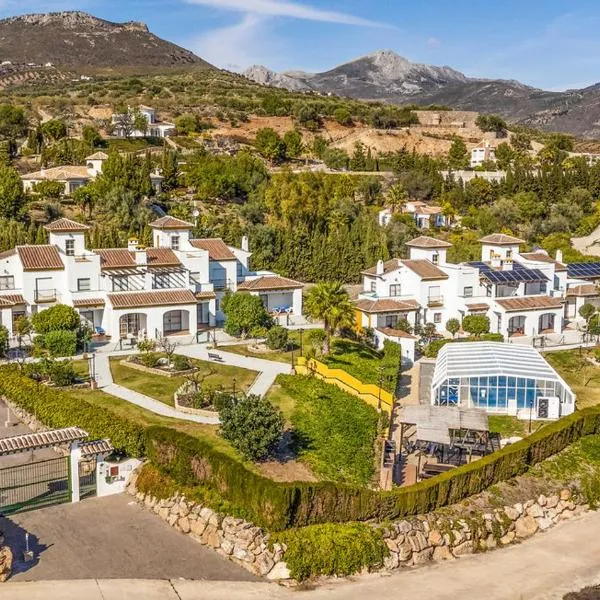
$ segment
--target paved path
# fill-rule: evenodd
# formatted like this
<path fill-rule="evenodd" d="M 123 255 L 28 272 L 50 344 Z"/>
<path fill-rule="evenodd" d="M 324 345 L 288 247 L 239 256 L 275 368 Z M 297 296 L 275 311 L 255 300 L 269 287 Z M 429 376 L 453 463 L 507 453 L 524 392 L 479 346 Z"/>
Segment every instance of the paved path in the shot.
<path fill-rule="evenodd" d="M 430 600 L 560 600 L 566 592 L 578 590 L 586 586 L 600 584 L 600 512 L 564 523 L 521 544 L 500 550 L 385 576 L 377 575 L 354 578 L 352 582 L 342 581 L 301 593 L 304 600 L 362 600 L 369 598 L 404 600 L 419 598 Z M 78 581 L 28 584 L 14 583 L 1 584 L 1 600 L 125 600 L 141 598 L 145 600 L 292 600 L 298 597 L 298 592 L 267 583 L 170 581 Z"/>

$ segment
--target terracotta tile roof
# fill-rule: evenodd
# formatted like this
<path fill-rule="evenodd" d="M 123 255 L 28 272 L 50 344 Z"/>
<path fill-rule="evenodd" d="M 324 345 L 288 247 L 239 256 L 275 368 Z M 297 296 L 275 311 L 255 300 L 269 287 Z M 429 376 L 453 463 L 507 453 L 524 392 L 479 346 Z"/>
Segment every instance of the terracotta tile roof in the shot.
<path fill-rule="evenodd" d="M 10 257 L 16 255 L 16 249 L 14 248 L 0 253 L 0 259 L 2 259 Z"/>
<path fill-rule="evenodd" d="M 400 259 L 394 258 L 384 262 L 384 268 L 383 273 L 385 274 L 391 272 L 395 270 L 401 266 Z M 361 272 L 362 274 L 369 275 L 377 275 L 376 270 L 377 272 L 377 267 L 373 266 Z"/>
<path fill-rule="evenodd" d="M 439 214 L 442 212 L 442 208 L 438 206 L 426 206 L 417 210 L 416 213 L 421 214 Z"/>
<path fill-rule="evenodd" d="M 69 443 L 75 441 L 83 440 L 88 437 L 88 433 L 82 429 L 77 427 L 69 427 L 71 428 L 57 429 L 43 432 L 24 434 L 11 437 L 0 438 L 0 455 L 6 455 L 46 447 Z"/>
<path fill-rule="evenodd" d="M 100 256 L 100 264 L 102 270 L 106 269 L 125 268 L 135 267 L 136 263 L 135 258 L 133 253 L 127 249 L 123 248 L 112 248 L 110 249 L 102 249 L 94 250 L 94 252 Z"/>
<path fill-rule="evenodd" d="M 66 218 L 61 218 L 50 223 L 44 226 L 44 229 L 51 232 L 83 232 L 88 230 L 91 228 L 88 226 Z"/>
<path fill-rule="evenodd" d="M 60 270 L 64 270 L 64 265 L 56 247 L 51 245 L 32 245 L 28 246 L 18 246 L 16 250 L 22 263 L 24 271 Z"/>
<path fill-rule="evenodd" d="M 265 276 L 262 276 L 252 280 L 247 280 L 238 285 L 238 290 L 242 291 L 267 290 L 292 289 L 298 289 L 303 287 L 303 284 L 297 281 L 279 276 L 273 275 L 274 276 L 269 275 Z"/>
<path fill-rule="evenodd" d="M 156 220 L 149 224 L 150 227 L 158 229 L 193 229 L 194 225 L 193 224 L 171 216 L 167 215 Z"/>
<path fill-rule="evenodd" d="M 557 297 L 541 296 L 533 296 L 529 297 L 496 298 L 496 303 L 503 307 L 507 312 L 543 309 L 557 309 L 562 307 L 562 299 Z"/>
<path fill-rule="evenodd" d="M 168 248 L 149 248 L 146 250 L 147 262 L 148 266 L 158 267 L 159 266 L 179 266 L 181 263 L 174 251 Z"/>
<path fill-rule="evenodd" d="M 424 248 L 447 248 L 452 247 L 452 244 L 443 240 L 439 240 L 435 238 L 427 236 L 420 236 L 405 243 L 405 245 L 409 247 Z"/>
<path fill-rule="evenodd" d="M 105 301 L 101 298 L 83 298 L 79 299 L 73 299 L 73 306 L 76 308 L 94 307 L 99 306 L 105 306 Z"/>
<path fill-rule="evenodd" d="M 80 166 L 64 165 L 45 169 L 35 172 L 28 173 L 21 176 L 21 180 L 48 180 L 57 181 L 80 180 L 86 180 L 90 179 L 90 174 L 86 166 Z"/>
<path fill-rule="evenodd" d="M 195 295 L 196 299 L 200 300 L 211 299 L 216 298 L 216 292 L 212 292 L 208 291 L 210 292 L 196 292 Z"/>
<path fill-rule="evenodd" d="M 417 260 L 403 260 L 402 264 L 417 274 L 424 280 L 435 280 L 448 279 L 449 276 L 428 260 L 422 259 Z"/>
<path fill-rule="evenodd" d="M 559 262 L 544 252 L 539 251 L 537 252 L 519 253 L 524 258 L 536 262 L 542 262 L 556 265 L 555 266 L 555 271 L 558 272 L 567 270 L 567 266 Z"/>
<path fill-rule="evenodd" d="M 466 304 L 466 308 L 470 311 L 486 311 L 489 309 L 489 305 L 486 303 L 475 303 L 471 304 Z"/>
<path fill-rule="evenodd" d="M 190 240 L 191 245 L 196 248 L 207 251 L 209 254 L 209 260 L 221 261 L 234 260 L 237 258 L 221 238 L 205 238 L 203 239 L 198 239 Z"/>
<path fill-rule="evenodd" d="M 524 240 L 506 234 L 496 233 L 484 237 L 479 240 L 480 244 L 481 243 L 496 245 L 514 245 L 525 244 Z"/>
<path fill-rule="evenodd" d="M 407 300 L 401 301 L 389 299 L 380 299 L 374 300 L 364 299 L 360 299 L 353 304 L 359 310 L 366 313 L 391 312 L 396 312 L 418 310 L 421 306 L 414 300 Z"/>
<path fill-rule="evenodd" d="M 111 452 L 115 449 L 110 440 L 106 439 L 101 439 L 99 440 L 85 442 L 79 445 L 79 449 L 83 457 L 84 456 L 90 456 L 100 454 L 106 454 Z"/>
<path fill-rule="evenodd" d="M 84 158 L 86 161 L 91 160 L 105 160 L 109 158 L 108 154 L 105 153 L 101 151 L 99 151 L 93 154 Z"/>
<path fill-rule="evenodd" d="M 404 331 L 396 329 L 389 327 L 376 328 L 376 329 L 385 335 L 390 337 L 403 338 L 416 340 L 418 338 Z"/>
<path fill-rule="evenodd" d="M 112 293 L 108 294 L 108 298 L 113 308 L 117 309 L 136 308 L 159 306 L 182 305 L 196 304 L 197 301 L 193 293 L 188 289 L 182 289 L 178 290 L 162 290 L 135 292 L 126 292 Z"/>
<path fill-rule="evenodd" d="M 576 296 L 576 297 L 591 296 L 600 296 L 600 290 L 593 284 L 580 284 L 567 289 L 566 295 L 571 297 Z"/>
<path fill-rule="evenodd" d="M 0 296 L 0 300 L 7 305 L 17 305 L 26 304 L 24 297 L 20 294 L 4 294 Z"/>

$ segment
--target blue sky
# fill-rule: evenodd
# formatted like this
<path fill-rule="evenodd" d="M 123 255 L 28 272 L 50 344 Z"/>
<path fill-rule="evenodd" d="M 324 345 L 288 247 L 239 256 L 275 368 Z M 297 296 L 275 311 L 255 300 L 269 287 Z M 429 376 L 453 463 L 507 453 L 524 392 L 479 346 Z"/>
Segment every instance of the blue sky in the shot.
<path fill-rule="evenodd" d="M 391 49 L 416 62 L 451 66 L 470 76 L 515 79 L 541 88 L 557 90 L 587 86 L 600 80 L 600 0 L 479 0 L 430 0 L 426 1 L 404 0 L 0 0 L 0 13 L 4 16 L 26 12 L 80 9 L 110 20 L 142 20 L 158 35 L 189 48 L 217 66 L 240 69 L 256 63 L 278 70 L 325 70 L 353 58 L 380 49 Z"/>

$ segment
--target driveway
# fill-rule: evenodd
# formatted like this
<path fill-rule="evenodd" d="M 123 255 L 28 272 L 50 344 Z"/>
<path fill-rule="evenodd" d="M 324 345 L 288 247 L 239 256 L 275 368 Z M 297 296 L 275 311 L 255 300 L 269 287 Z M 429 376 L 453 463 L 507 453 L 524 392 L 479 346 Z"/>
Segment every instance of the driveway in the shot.
<path fill-rule="evenodd" d="M 16 554 L 16 573 L 10 581 L 150 578 L 155 579 L 174 579 L 258 581 L 253 575 L 186 536 L 177 532 L 155 515 L 140 508 L 128 494 L 90 499 L 77 504 L 65 504 L 11 516 L 8 520 L 0 517 L 0 529 L 5 532 L 7 542 L 11 548 L 23 548 L 25 532 L 30 533 L 30 544 L 37 558 L 31 563 L 23 563 L 20 550 Z M 4 600 L 3 589 L 0 595 Z"/>

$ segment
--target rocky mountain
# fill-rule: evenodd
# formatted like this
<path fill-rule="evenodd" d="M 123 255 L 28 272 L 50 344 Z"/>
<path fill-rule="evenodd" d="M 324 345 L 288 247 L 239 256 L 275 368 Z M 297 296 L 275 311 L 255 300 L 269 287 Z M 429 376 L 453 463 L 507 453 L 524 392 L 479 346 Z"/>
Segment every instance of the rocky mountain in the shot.
<path fill-rule="evenodd" d="M 0 20 L 0 60 L 15 63 L 52 64 L 65 67 L 88 67 L 105 68 L 134 67 L 211 66 L 190 51 L 159 38 L 150 32 L 145 24 L 139 22 L 113 23 L 79 11 L 70 11 L 42 14 L 32 14 L 8 18 Z"/>
<path fill-rule="evenodd" d="M 264 67 L 255 66 L 244 73 L 247 77 L 260 83 L 296 90 L 313 91 L 369 100 L 380 100 L 400 104 L 413 103 L 421 105 L 434 104 L 445 105 L 457 109 L 499 114 L 509 121 L 547 130 L 571 133 L 584 137 L 600 137 L 600 83 L 581 90 L 568 90 L 564 92 L 550 92 L 531 87 L 514 80 L 494 80 L 470 78 L 447 66 L 440 67 L 413 63 L 391 51 L 385 50 L 364 56 L 321 73 L 288 72 L 279 74 Z"/>

